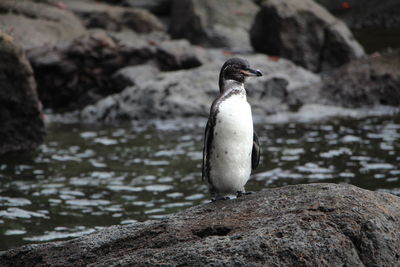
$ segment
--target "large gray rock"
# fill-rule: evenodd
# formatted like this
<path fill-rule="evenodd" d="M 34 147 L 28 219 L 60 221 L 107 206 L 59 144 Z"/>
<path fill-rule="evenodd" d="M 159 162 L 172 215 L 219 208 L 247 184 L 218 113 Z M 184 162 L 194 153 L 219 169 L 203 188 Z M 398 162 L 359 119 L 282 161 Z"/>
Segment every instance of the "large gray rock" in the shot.
<path fill-rule="evenodd" d="M 200 49 L 196 49 L 195 47 L 191 46 L 187 40 L 175 40 L 173 41 L 165 41 L 159 44 L 157 48 L 156 55 L 158 61 L 162 70 L 171 70 L 188 69 L 196 67 L 202 65 L 202 57 Z"/>
<path fill-rule="evenodd" d="M 132 44 L 130 48 L 124 47 L 124 51 L 116 41 L 103 31 L 94 31 L 65 44 L 58 45 L 50 48 L 46 46 L 36 49 L 30 51 L 29 58 L 35 71 L 35 75 L 38 85 L 38 92 L 41 100 L 45 108 L 50 108 L 58 112 L 77 109 L 97 101 L 107 95 L 121 91 L 126 85 L 122 84 L 115 84 L 111 78 L 112 74 L 127 63 L 133 61 L 145 61 L 152 52 L 147 47 L 147 43 L 138 41 Z"/>
<path fill-rule="evenodd" d="M 255 194 L 237 199 L 206 204 L 188 209 L 166 219 L 156 222 L 139 223 L 131 226 L 113 226 L 89 235 L 68 241 L 31 245 L 9 250 L 0 254 L 1 266 L 88 266 L 257 266 L 397 266 L 400 258 L 400 199 L 392 194 L 373 192 L 349 185 L 323 184 L 308 184 L 269 189 Z"/>
<path fill-rule="evenodd" d="M 11 151 L 30 150 L 42 143 L 45 133 L 43 120 L 41 112 L 41 105 L 37 97 L 35 79 L 34 81 L 32 69 L 24 54 L 21 49 L 16 46 L 9 35 L 0 32 L 0 155 Z"/>
<path fill-rule="evenodd" d="M 143 64 L 145 65 L 141 65 L 131 66 L 125 67 L 119 70 L 113 75 L 113 79 L 127 85 L 131 86 L 141 84 L 149 81 L 156 78 L 158 73 L 160 72 L 158 68 L 159 67 L 154 66 L 150 64 Z"/>
<path fill-rule="evenodd" d="M 248 33 L 252 22 L 258 8 L 252 1 L 244 0 L 222 0 L 218 1 L 212 0 L 174 0 L 172 3 L 172 11 L 169 32 L 173 38 L 184 38 L 193 43 L 211 47 L 223 47 L 234 50 L 238 50 L 251 51 Z"/>
<path fill-rule="evenodd" d="M 65 2 L 67 7 L 78 16 L 82 19 L 86 27 L 91 28 L 100 28 L 111 31 L 120 31 L 125 29 L 129 29 L 139 33 L 149 33 L 155 31 L 161 31 L 165 28 L 158 19 L 148 11 L 142 9 L 123 7 L 116 6 L 90 1 L 70 0 Z"/>
<path fill-rule="evenodd" d="M 250 33 L 251 37 L 251 43 L 256 51 L 276 56 L 280 56 L 291 60 L 297 64 L 315 72 L 327 71 L 338 67 L 348 62 L 353 59 L 364 55 L 364 50 L 353 37 L 350 31 L 345 24 L 334 17 L 322 7 L 311 0 L 270 0 L 262 2 L 261 8 L 256 17 Z"/>
<path fill-rule="evenodd" d="M 383 105 L 395 106 L 400 107 L 400 50 L 378 54 L 374 54 L 364 58 L 353 61 L 343 66 L 324 79 L 319 83 L 311 87 L 305 87 L 292 93 L 289 97 L 289 102 L 300 105 L 310 103 L 316 103 L 333 105 L 352 108 L 369 107 Z"/>
<path fill-rule="evenodd" d="M 35 71 L 35 76 L 38 83 L 38 92 L 45 108 L 50 108 L 57 112 L 64 112 L 82 108 L 98 101 L 106 96 L 120 92 L 132 83 L 126 83 L 112 75 L 123 67 L 146 63 L 155 65 L 164 70 L 172 70 L 195 67 L 201 64 L 201 53 L 185 41 L 167 41 L 157 36 L 138 34 L 131 31 L 116 33 L 108 33 L 101 30 L 90 30 L 88 33 L 70 42 L 52 47 L 43 47 L 31 50 L 29 54 L 29 58 Z"/>
<path fill-rule="evenodd" d="M 89 122 L 100 121 L 112 122 L 125 119 L 179 118 L 186 117 L 207 116 L 212 102 L 219 94 L 218 83 L 219 70 L 227 57 L 222 54 L 214 56 L 217 60 L 212 61 L 194 69 L 159 73 L 151 79 L 138 83 L 134 86 L 126 88 L 122 93 L 113 95 L 101 100 L 94 105 L 87 106 L 81 113 L 82 119 Z M 282 59 L 275 61 L 263 55 L 246 56 L 252 66 L 259 69 L 264 73 L 263 77 L 251 80 L 247 85 L 249 100 L 252 105 L 253 113 L 257 116 L 262 116 L 279 111 L 287 110 L 286 96 L 295 89 L 321 81 L 318 76 L 286 60 Z"/>
<path fill-rule="evenodd" d="M 16 43 L 24 49 L 29 49 L 39 47 L 45 45 L 54 45 L 58 43 L 71 40 L 85 33 L 85 29 L 79 20 L 68 10 L 45 4 L 29 1 L 2 0 L 0 3 L 0 29 L 7 32 L 14 37 Z"/>

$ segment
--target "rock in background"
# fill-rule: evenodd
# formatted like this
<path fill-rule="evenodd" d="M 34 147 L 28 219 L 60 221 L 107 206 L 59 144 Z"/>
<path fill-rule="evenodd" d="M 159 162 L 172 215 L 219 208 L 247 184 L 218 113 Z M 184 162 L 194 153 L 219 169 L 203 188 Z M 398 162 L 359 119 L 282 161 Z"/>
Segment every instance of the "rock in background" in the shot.
<path fill-rule="evenodd" d="M 344 20 L 349 27 L 353 29 L 374 29 L 372 28 L 396 29 L 400 29 L 400 2 L 397 0 L 387 0 L 383 1 L 379 0 L 351 0 L 347 1 L 339 0 L 315 0 L 325 7 L 336 16 Z"/>
<path fill-rule="evenodd" d="M 157 36 L 149 35 L 141 36 L 133 32 L 110 33 L 100 30 L 94 30 L 68 43 L 55 46 L 51 48 L 44 47 L 33 50 L 29 53 L 29 57 L 35 70 L 35 75 L 38 85 L 38 92 L 45 108 L 49 108 L 57 112 L 70 111 L 83 108 L 87 105 L 92 104 L 107 96 L 121 91 L 130 84 L 114 78 L 113 74 L 125 66 L 131 66 L 143 64 L 153 65 L 165 70 L 172 70 L 193 68 L 202 64 L 201 51 L 193 47 L 185 40 L 164 41 Z"/>
<path fill-rule="evenodd" d="M 143 79 L 139 81 L 136 77 L 142 76 L 143 68 L 136 68 L 129 73 L 125 72 L 124 79 L 128 79 L 136 86 L 129 87 L 119 94 L 111 95 L 95 104 L 85 107 L 81 113 L 82 120 L 89 122 L 113 122 L 121 120 L 153 119 L 157 118 L 168 119 L 187 117 L 207 117 L 211 103 L 219 93 L 217 85 L 220 66 L 228 57 L 220 53 L 216 53 L 211 61 L 193 69 L 158 73 L 151 68 L 147 69 L 149 79 Z M 277 60 L 263 55 L 250 55 L 246 57 L 250 62 L 252 66 L 261 70 L 265 76 L 250 80 L 247 85 L 248 99 L 252 106 L 253 113 L 257 116 L 264 116 L 271 113 L 288 110 L 286 98 L 290 92 L 302 87 L 319 82 L 320 78 L 316 75 L 284 59 Z"/>
<path fill-rule="evenodd" d="M 14 44 L 12 38 L 8 35 L 0 32 L 0 155 L 12 151 L 28 150 L 33 149 L 42 142 L 45 134 L 44 125 L 41 112 L 41 106 L 36 93 L 36 85 L 33 76 L 32 69 L 22 50 Z"/>
<path fill-rule="evenodd" d="M 140 0 L 120 0 L 107 3 L 88 0 L 82 1 L 74 0 L 62 2 L 51 0 L 40 3 L 29 1 L 18 2 L 8 0 L 0 2 L 0 26 L 11 32 L 17 41 L 23 44 L 35 73 L 39 96 L 46 109 L 51 109 L 56 113 L 72 112 L 81 116 L 76 119 L 88 122 L 116 122 L 122 120 L 150 118 L 174 118 L 207 116 L 211 102 L 218 94 L 217 84 L 220 67 L 229 57 L 237 56 L 245 58 L 255 67 L 263 70 L 264 76 L 247 84 L 249 98 L 255 115 L 261 117 L 310 103 L 327 104 L 350 107 L 359 107 L 384 104 L 395 105 L 398 93 L 397 80 L 394 68 L 390 69 L 389 74 L 374 74 L 376 61 L 368 61 L 371 68 L 344 68 L 335 74 L 334 70 L 340 66 L 363 55 L 363 50 L 353 38 L 347 27 L 317 4 L 309 0 L 272 0 L 266 1 L 230 0 L 155 0 L 144 2 Z M 302 68 L 317 72 L 333 72 L 331 82 Z M 255 49 L 269 55 L 251 54 L 250 36 Z M 150 10 L 163 18 L 151 15 Z M 343 77 L 343 83 L 334 80 Z M 109 5 L 113 3 L 130 7 Z"/>
<path fill-rule="evenodd" d="M 145 9 L 157 15 L 158 16 L 166 16 L 170 15 L 171 5 L 172 0 L 122 0 L 121 3 L 122 5 L 130 7 L 139 8 Z"/>
<path fill-rule="evenodd" d="M 79 16 L 87 28 L 101 28 L 110 31 L 120 31 L 128 29 L 140 33 L 149 33 L 155 31 L 162 31 L 164 28 L 163 24 L 153 15 L 148 11 L 141 9 L 113 6 L 106 4 L 96 2 L 76 0 L 68 0 L 65 5 L 74 13 Z"/>
<path fill-rule="evenodd" d="M 60 42 L 69 41 L 85 33 L 85 29 L 79 19 L 75 17 L 72 13 L 65 9 L 50 5 L 28 1 L 1 0 L 0 3 L 0 30 L 13 36 L 17 44 L 25 50 L 40 47 L 44 45 L 52 46 Z"/>
<path fill-rule="evenodd" d="M 369 191 L 349 185 L 323 184 L 308 184 L 269 189 L 243 198 L 200 205 L 180 212 L 164 220 L 141 223 L 130 226 L 115 226 L 100 230 L 96 233 L 68 241 L 39 244 L 13 249 L 0 254 L 0 259 L 3 266 L 24 266 L 28 265 L 45 266 L 85 265 L 96 266 L 158 266 L 167 263 L 172 266 L 363 266 L 392 266 L 399 261 L 400 241 L 400 199 L 394 195 Z"/>
<path fill-rule="evenodd" d="M 157 46 L 156 53 L 156 57 L 159 64 L 161 70 L 168 71 L 173 70 L 188 69 L 200 66 L 205 60 L 206 55 L 205 51 L 200 51 L 200 49 L 194 47 L 186 40 L 174 40 L 172 41 L 165 41 L 161 43 Z"/>
<path fill-rule="evenodd" d="M 121 91 L 127 84 L 114 83 L 110 76 L 121 67 L 131 62 L 145 62 L 152 53 L 146 42 L 138 42 L 134 43 L 129 47 L 122 47 L 109 35 L 103 31 L 93 31 L 66 44 L 61 44 L 51 48 L 47 47 L 43 47 L 33 50 L 29 54 L 29 58 L 35 71 L 35 76 L 38 83 L 38 91 L 45 108 L 50 108 L 57 112 L 61 112 L 81 108 L 98 100 L 107 95 Z"/>
<path fill-rule="evenodd" d="M 259 9 L 252 1 L 244 0 L 217 1 L 213 0 L 174 0 L 172 3 L 172 8 L 169 32 L 173 38 L 184 38 L 195 44 L 203 45 L 209 47 L 223 47 L 231 50 L 240 51 L 251 51 L 248 33 L 255 14 Z"/>
<path fill-rule="evenodd" d="M 345 24 L 334 17 L 322 7 L 311 0 L 270 0 L 262 2 L 260 11 L 257 14 L 253 25 L 250 32 L 252 45 L 256 51 L 276 56 L 280 56 L 291 60 L 295 63 L 308 69 L 315 72 L 328 71 L 336 68 L 354 59 L 364 55 L 364 50 L 353 37 L 350 31 Z"/>
<path fill-rule="evenodd" d="M 319 83 L 311 87 L 305 87 L 292 93 L 290 102 L 299 104 L 314 103 L 318 103 L 348 107 L 352 108 L 371 107 L 381 105 L 386 105 L 400 107 L 400 50 L 387 52 L 382 54 L 374 54 L 358 60 L 353 61 L 343 66 L 324 79 Z"/>

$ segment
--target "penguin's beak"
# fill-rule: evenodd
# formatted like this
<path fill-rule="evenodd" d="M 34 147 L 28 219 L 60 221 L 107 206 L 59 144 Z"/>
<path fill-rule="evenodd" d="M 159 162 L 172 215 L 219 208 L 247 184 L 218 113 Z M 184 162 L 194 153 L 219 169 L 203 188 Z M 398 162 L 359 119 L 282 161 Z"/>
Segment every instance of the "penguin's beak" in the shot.
<path fill-rule="evenodd" d="M 254 76 L 258 76 L 256 77 L 262 76 L 262 73 L 258 70 L 253 69 L 249 68 L 245 68 L 247 69 L 243 69 L 239 71 L 242 72 L 244 75 L 249 77 Z"/>

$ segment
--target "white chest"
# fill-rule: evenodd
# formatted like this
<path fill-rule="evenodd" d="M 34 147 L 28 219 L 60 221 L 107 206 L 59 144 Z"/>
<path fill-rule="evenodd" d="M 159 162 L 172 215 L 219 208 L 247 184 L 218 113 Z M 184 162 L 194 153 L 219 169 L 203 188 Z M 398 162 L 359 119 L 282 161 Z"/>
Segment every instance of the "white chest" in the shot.
<path fill-rule="evenodd" d="M 222 135 L 227 135 L 227 140 L 234 141 L 241 141 L 240 143 L 246 140 L 246 136 L 247 138 L 250 133 L 252 136 L 253 130 L 253 124 L 251 110 L 250 106 L 247 101 L 245 95 L 233 95 L 222 102 L 219 107 L 219 111 L 216 117 L 216 130 L 220 129 Z"/>
<path fill-rule="evenodd" d="M 218 112 L 216 116 L 216 123 L 214 129 L 211 160 L 211 178 L 215 187 L 221 192 L 230 193 L 228 192 L 244 191 L 244 186 L 249 178 L 251 171 L 251 155 L 253 143 L 253 124 L 251 110 L 250 106 L 247 101 L 245 95 L 233 95 L 223 101 L 219 106 Z"/>

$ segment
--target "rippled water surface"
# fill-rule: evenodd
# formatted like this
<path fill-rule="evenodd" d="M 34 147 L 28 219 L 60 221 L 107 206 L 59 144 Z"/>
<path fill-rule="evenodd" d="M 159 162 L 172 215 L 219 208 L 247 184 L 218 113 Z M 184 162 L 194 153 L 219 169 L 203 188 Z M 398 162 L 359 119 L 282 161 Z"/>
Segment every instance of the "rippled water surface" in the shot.
<path fill-rule="evenodd" d="M 201 170 L 203 127 L 204 122 L 193 124 L 188 129 L 178 130 L 172 123 L 160 122 L 151 127 L 125 126 L 92 127 L 79 125 L 49 124 L 46 142 L 37 151 L 24 154 L 11 154 L 0 158 L 0 250 L 28 243 L 64 239 L 92 232 L 99 228 L 116 224 L 129 224 L 152 219 L 158 219 L 182 209 L 209 201 L 207 188 L 201 181 Z M 367 189 L 387 191 L 400 196 L 400 119 L 396 117 L 377 117 L 358 120 L 333 120 L 322 123 L 296 124 L 266 124 L 256 126 L 262 145 L 261 165 L 247 185 L 248 190 L 258 191 L 263 188 L 302 183 L 323 182 L 350 183 Z"/>

